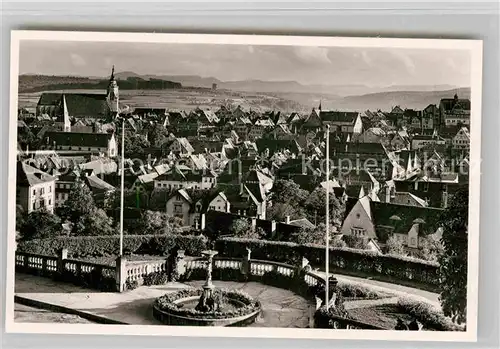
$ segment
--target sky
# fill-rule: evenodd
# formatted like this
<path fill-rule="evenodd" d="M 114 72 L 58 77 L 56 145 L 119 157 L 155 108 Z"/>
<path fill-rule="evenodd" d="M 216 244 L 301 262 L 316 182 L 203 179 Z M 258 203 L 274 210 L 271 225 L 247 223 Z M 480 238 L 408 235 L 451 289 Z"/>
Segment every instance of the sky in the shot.
<path fill-rule="evenodd" d="M 314 47 L 296 46 L 265 46 L 197 44 L 72 42 L 50 41 L 22 41 L 20 45 L 20 74 L 38 74 L 84 76 L 109 76 L 113 63 L 117 72 L 130 71 L 140 74 L 167 75 L 198 75 L 204 77 L 214 77 L 223 81 L 247 80 L 251 79 L 273 81 L 296 81 L 303 84 L 388 86 L 399 85 L 451 85 L 461 87 L 470 87 L 470 52 L 465 50 L 370 48 Z"/>

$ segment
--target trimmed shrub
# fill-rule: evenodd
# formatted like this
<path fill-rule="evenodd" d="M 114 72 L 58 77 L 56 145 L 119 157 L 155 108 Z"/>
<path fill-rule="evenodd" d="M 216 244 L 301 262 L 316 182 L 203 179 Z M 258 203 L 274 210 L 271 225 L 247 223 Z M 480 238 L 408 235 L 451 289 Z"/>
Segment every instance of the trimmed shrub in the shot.
<path fill-rule="evenodd" d="M 359 284 L 356 284 L 339 282 L 337 285 L 337 290 L 344 298 L 365 299 L 377 299 L 385 296 L 385 294 L 375 291 L 374 290 Z"/>
<path fill-rule="evenodd" d="M 400 297 L 397 304 L 399 309 L 417 319 L 424 327 L 424 329 L 431 329 L 441 331 L 461 331 L 463 328 L 455 324 L 438 309 L 430 304 L 409 298 L 405 297 Z"/>
<path fill-rule="evenodd" d="M 139 287 L 138 281 L 137 280 L 129 281 L 131 280 L 126 280 L 125 285 L 125 289 L 128 290 L 133 290 Z"/>
<path fill-rule="evenodd" d="M 162 285 L 166 284 L 168 280 L 168 276 L 167 272 L 163 271 L 155 271 L 157 272 L 150 273 L 143 277 L 143 285 L 146 286 L 158 285 Z"/>
<path fill-rule="evenodd" d="M 105 292 L 114 292 L 116 289 L 116 282 L 115 278 L 103 275 L 101 270 L 99 268 L 95 268 L 89 273 L 85 273 L 83 272 L 78 274 L 74 271 L 69 270 L 65 270 L 62 274 L 55 274 L 53 278 L 57 281 L 72 283 L 75 285 L 98 290 Z"/>
<path fill-rule="evenodd" d="M 370 250 L 361 250 L 345 248 L 330 247 L 330 269 L 334 272 L 340 270 L 350 273 L 363 273 L 373 275 L 381 275 L 394 278 L 422 283 L 431 286 L 438 285 L 437 263 L 399 256 L 380 255 Z M 270 260 L 287 263 L 295 263 L 303 257 L 308 259 L 312 267 L 320 269 L 324 268 L 325 248 L 324 246 L 310 244 L 300 245 L 290 242 L 286 242 L 244 239 L 229 237 L 218 239 L 215 247 L 219 252 L 221 256 L 230 257 L 240 257 L 246 254 L 246 247 L 251 249 L 253 259 Z"/>
<path fill-rule="evenodd" d="M 154 304 L 158 309 L 173 315 L 181 316 L 191 318 L 218 319 L 225 319 L 247 315 L 255 311 L 259 310 L 261 306 L 259 302 L 255 300 L 245 293 L 237 290 L 214 290 L 214 298 L 218 298 L 228 300 L 235 300 L 244 304 L 243 306 L 235 309 L 224 311 L 204 312 L 193 309 L 182 308 L 182 305 L 176 304 L 174 302 L 180 299 L 197 296 L 201 296 L 203 291 L 200 287 L 196 289 L 186 289 L 171 293 L 165 295 L 156 299 Z"/>
<path fill-rule="evenodd" d="M 95 257 L 114 255 L 119 254 L 119 235 L 114 235 L 110 236 L 59 237 L 48 239 L 38 239 L 22 242 L 18 244 L 18 251 L 36 254 L 56 255 L 60 249 L 64 248 L 68 249 L 68 254 L 72 257 L 78 258 L 90 256 Z M 207 240 L 204 236 L 181 235 L 125 235 L 123 241 L 123 248 L 126 253 L 130 253 L 156 255 L 168 255 L 175 249 L 184 249 L 188 255 L 199 255 L 202 250 L 206 249 Z"/>

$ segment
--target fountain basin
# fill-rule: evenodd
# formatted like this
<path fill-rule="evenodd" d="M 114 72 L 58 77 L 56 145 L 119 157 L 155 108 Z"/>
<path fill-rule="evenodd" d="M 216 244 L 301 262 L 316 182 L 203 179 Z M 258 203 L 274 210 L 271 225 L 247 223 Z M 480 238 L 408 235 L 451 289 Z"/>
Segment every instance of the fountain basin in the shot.
<path fill-rule="evenodd" d="M 159 321 L 166 325 L 179 326 L 214 326 L 219 327 L 230 326 L 241 327 L 253 323 L 260 313 L 261 309 L 260 303 L 244 293 L 234 290 L 217 290 L 223 302 L 219 310 L 206 312 L 196 310 L 195 307 L 204 290 L 201 287 L 196 289 L 188 289 L 170 293 L 156 299 L 153 305 L 153 316 Z"/>

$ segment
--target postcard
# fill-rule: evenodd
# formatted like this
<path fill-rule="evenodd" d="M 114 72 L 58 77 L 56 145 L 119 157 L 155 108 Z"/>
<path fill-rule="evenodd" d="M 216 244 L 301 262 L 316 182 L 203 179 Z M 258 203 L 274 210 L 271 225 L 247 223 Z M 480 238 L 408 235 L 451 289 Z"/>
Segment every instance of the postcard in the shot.
<path fill-rule="evenodd" d="M 11 96 L 10 115 L 8 268 L 7 275 L 7 332 L 23 333 L 107 334 L 222 337 L 396 340 L 414 341 L 476 341 L 477 319 L 481 121 L 482 41 L 476 40 L 357 38 L 341 37 L 126 33 L 63 31 L 13 31 L 11 47 Z"/>

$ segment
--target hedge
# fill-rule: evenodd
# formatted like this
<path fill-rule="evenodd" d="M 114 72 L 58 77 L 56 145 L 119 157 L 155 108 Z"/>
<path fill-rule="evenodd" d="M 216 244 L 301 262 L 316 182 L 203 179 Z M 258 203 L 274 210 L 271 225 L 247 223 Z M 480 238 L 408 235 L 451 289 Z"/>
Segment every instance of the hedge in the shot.
<path fill-rule="evenodd" d="M 455 324 L 440 311 L 430 304 L 409 298 L 405 297 L 398 298 L 397 306 L 401 311 L 410 315 L 418 320 L 424 327 L 424 329 L 431 329 L 441 331 L 458 331 L 463 330 L 461 327 Z"/>
<path fill-rule="evenodd" d="M 68 255 L 73 258 L 96 257 L 114 255 L 118 255 L 119 251 L 119 235 L 113 235 L 110 236 L 59 237 L 46 239 L 37 239 L 21 242 L 17 245 L 18 251 L 34 254 L 57 255 L 58 251 L 64 248 L 68 249 Z M 182 235 L 125 235 L 123 241 L 123 248 L 125 253 L 160 255 L 166 256 L 172 251 L 176 249 L 184 249 L 188 255 L 199 255 L 202 250 L 206 249 L 207 245 L 207 240 L 204 236 Z"/>
<path fill-rule="evenodd" d="M 396 256 L 380 255 L 372 251 L 330 247 L 330 267 L 331 271 L 341 270 L 348 272 L 394 277 L 400 280 L 414 281 L 429 285 L 438 285 L 438 263 Z M 251 248 L 251 258 L 256 259 L 271 260 L 290 264 L 299 261 L 304 257 L 308 259 L 312 267 L 322 269 L 324 266 L 325 250 L 324 246 L 308 244 L 304 245 L 288 242 L 258 240 L 226 237 L 219 239 L 216 243 L 216 248 L 221 256 L 230 257 L 240 257 L 246 254 L 246 247 Z"/>

